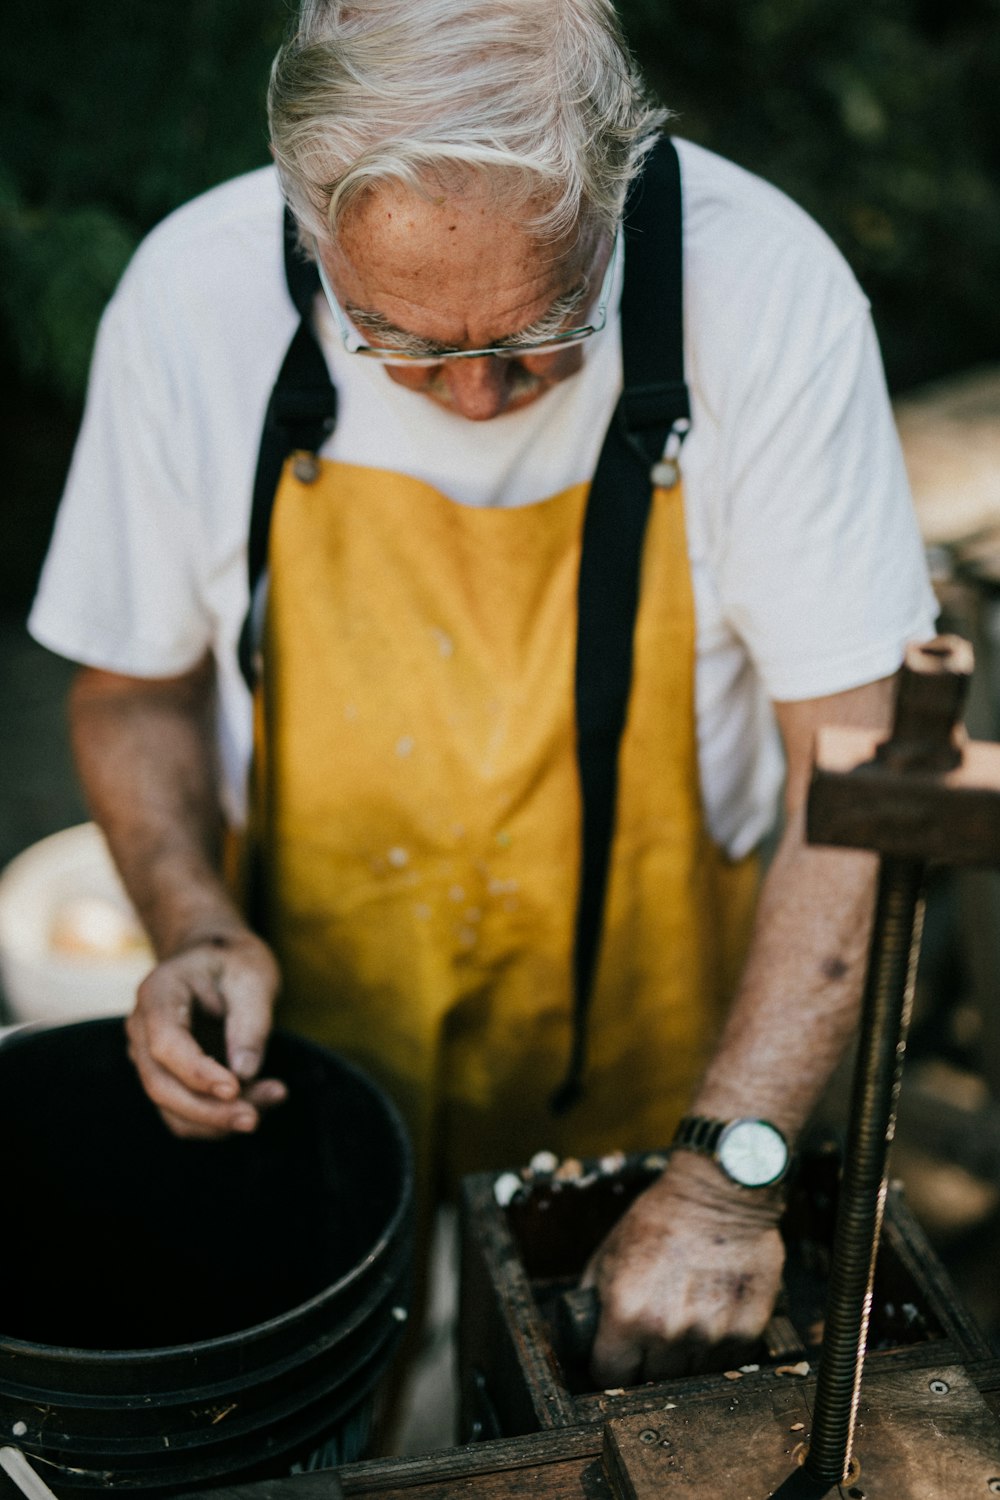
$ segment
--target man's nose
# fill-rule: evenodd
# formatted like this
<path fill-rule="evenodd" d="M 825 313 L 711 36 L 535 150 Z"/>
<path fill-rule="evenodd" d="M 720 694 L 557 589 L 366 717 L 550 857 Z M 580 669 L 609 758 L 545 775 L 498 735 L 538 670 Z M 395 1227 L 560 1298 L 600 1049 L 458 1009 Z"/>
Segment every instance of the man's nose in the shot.
<path fill-rule="evenodd" d="M 450 398 L 456 411 L 465 418 L 476 421 L 486 420 L 504 412 L 509 398 L 510 372 L 507 360 L 485 356 L 480 358 L 457 360 L 446 364 L 446 376 Z"/>

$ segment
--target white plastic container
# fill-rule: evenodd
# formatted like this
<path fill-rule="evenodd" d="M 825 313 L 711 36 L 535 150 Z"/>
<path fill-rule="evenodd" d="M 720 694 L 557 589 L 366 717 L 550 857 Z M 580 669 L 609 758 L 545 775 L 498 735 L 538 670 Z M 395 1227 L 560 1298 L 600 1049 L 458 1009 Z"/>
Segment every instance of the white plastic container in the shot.
<path fill-rule="evenodd" d="M 58 1024 L 94 1017 L 127 1014 L 133 1007 L 137 986 L 155 962 L 110 856 L 103 835 L 93 822 L 63 830 L 29 847 L 10 862 L 0 877 L 0 976 L 10 1021 Z"/>

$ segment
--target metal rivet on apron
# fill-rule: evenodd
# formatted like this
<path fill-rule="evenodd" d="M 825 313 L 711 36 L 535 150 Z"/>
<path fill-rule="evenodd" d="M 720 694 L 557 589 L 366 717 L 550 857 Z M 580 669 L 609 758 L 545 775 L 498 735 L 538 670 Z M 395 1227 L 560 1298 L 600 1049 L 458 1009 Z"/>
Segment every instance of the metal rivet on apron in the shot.
<path fill-rule="evenodd" d="M 650 480 L 654 487 L 658 488 L 671 489 L 677 484 L 679 476 L 679 465 L 675 460 L 663 459 L 654 464 L 650 472 Z"/>
<path fill-rule="evenodd" d="M 691 424 L 688 418 L 682 417 L 675 420 L 671 427 L 662 456 L 652 467 L 650 473 L 650 481 L 655 488 L 671 489 L 678 484 L 680 476 L 679 457 L 682 446 Z"/>
<path fill-rule="evenodd" d="M 292 471 L 296 479 L 303 484 L 312 484 L 318 479 L 320 472 L 320 463 L 314 454 L 303 452 L 295 455 L 292 462 Z"/>

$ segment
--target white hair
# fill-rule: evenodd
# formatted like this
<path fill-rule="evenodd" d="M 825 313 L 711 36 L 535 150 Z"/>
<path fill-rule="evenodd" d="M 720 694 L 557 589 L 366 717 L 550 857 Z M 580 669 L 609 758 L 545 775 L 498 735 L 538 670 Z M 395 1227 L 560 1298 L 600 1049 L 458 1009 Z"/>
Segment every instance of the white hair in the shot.
<path fill-rule="evenodd" d="M 472 172 L 500 205 L 540 236 L 559 236 L 585 217 L 611 229 L 620 217 L 627 188 L 669 114 L 652 103 L 624 42 L 611 0 L 303 0 L 296 29 L 274 59 L 268 101 L 272 146 L 286 197 L 305 236 L 329 237 L 349 203 L 365 191 L 392 180 L 426 194 L 435 187 L 462 188 Z"/>

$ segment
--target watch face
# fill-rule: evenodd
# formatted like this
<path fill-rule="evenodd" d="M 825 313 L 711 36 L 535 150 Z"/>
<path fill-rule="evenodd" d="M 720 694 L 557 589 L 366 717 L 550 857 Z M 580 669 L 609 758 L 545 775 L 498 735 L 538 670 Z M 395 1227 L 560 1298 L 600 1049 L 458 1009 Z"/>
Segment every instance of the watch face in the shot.
<path fill-rule="evenodd" d="M 780 1132 L 773 1126 L 764 1121 L 752 1119 L 741 1119 L 728 1124 L 720 1136 L 716 1151 L 717 1158 L 724 1171 L 738 1184 L 749 1187 L 759 1187 L 772 1184 L 783 1176 L 788 1162 L 788 1148 Z"/>

